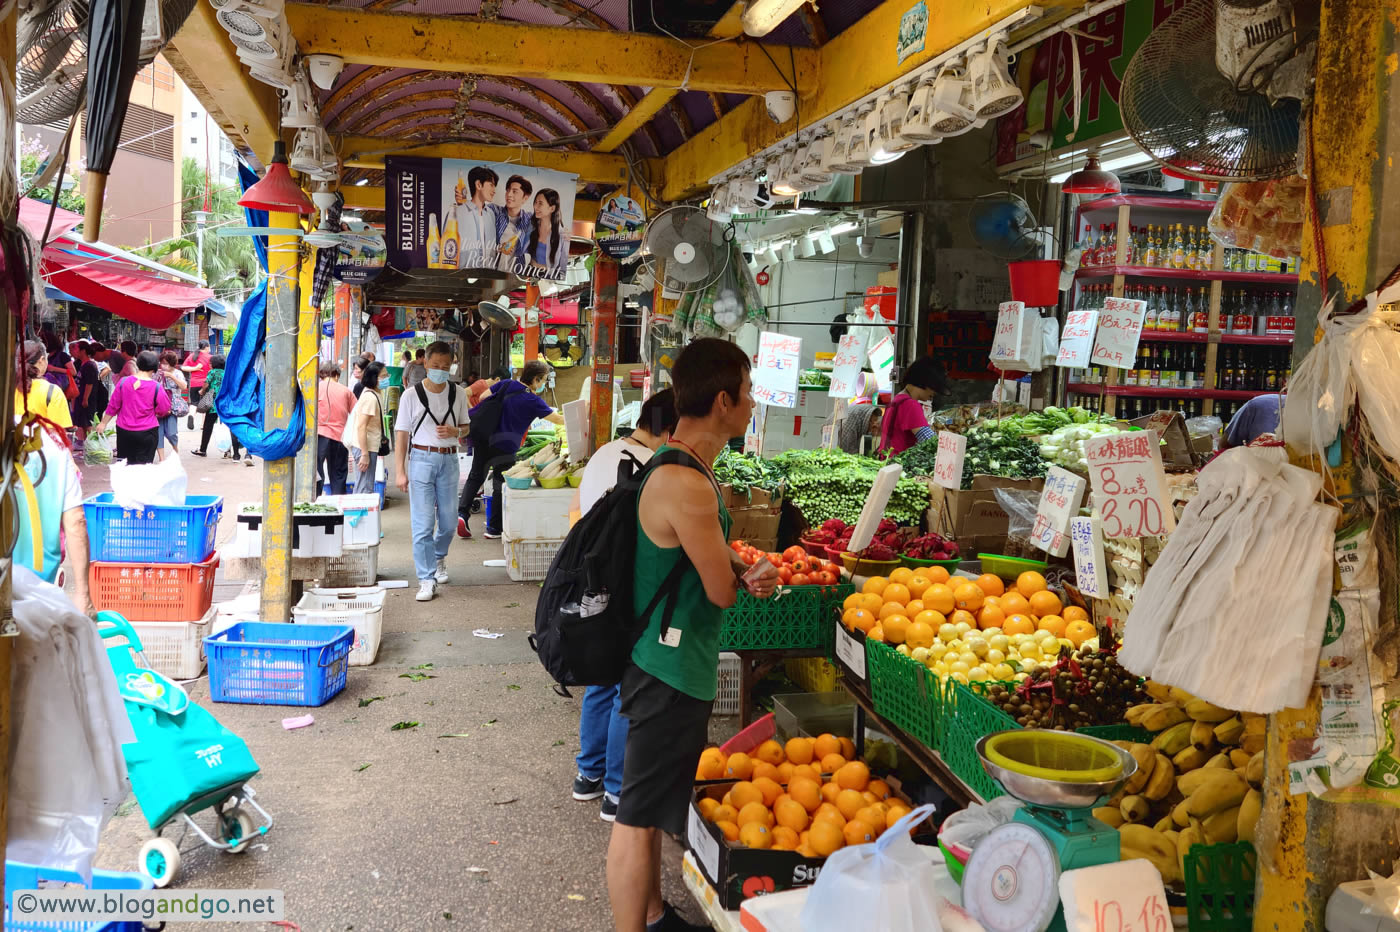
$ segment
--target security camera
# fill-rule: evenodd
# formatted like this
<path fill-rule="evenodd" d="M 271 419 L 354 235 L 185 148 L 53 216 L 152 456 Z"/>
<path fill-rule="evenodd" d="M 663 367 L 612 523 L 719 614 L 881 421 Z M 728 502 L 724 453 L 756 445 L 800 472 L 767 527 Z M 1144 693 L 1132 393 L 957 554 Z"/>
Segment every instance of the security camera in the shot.
<path fill-rule="evenodd" d="M 856 236 L 856 243 L 859 254 L 862 258 L 868 258 L 872 256 L 874 251 L 874 240 L 867 232 Z"/>
<path fill-rule="evenodd" d="M 344 65 L 343 59 L 338 56 L 329 54 L 312 54 L 305 57 L 311 79 L 320 88 L 328 90 L 332 88 Z"/>
<path fill-rule="evenodd" d="M 792 91 L 768 91 L 764 96 L 767 115 L 774 123 L 782 124 L 792 119 L 795 113 L 796 105 L 796 96 Z"/>

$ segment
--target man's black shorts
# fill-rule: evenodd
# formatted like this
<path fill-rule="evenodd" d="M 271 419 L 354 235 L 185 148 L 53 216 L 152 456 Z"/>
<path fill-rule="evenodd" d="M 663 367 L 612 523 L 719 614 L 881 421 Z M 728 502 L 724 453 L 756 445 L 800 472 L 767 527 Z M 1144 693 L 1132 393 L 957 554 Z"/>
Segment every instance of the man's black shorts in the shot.
<path fill-rule="evenodd" d="M 617 822 L 634 827 L 657 828 L 676 835 L 684 835 L 698 759 L 708 740 L 708 727 L 713 701 L 702 701 L 677 690 L 633 665 L 629 665 L 621 681 L 621 714 L 629 720 L 623 776 Z"/>

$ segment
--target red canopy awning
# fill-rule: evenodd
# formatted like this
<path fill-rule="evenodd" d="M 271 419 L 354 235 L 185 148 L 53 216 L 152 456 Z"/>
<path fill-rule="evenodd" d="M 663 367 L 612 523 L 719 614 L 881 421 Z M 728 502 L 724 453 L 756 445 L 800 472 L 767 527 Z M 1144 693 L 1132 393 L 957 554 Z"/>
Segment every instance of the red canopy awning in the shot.
<path fill-rule="evenodd" d="M 579 322 L 579 303 L 575 301 L 566 303 L 553 298 L 546 298 L 541 301 L 541 323 L 568 326 L 576 326 Z"/>
<path fill-rule="evenodd" d="M 152 330 L 166 330 L 187 313 L 214 296 L 213 290 L 132 271 L 119 271 L 103 259 L 75 251 L 62 251 L 51 247 L 43 254 L 42 275 L 50 284 L 75 297 Z"/>
<path fill-rule="evenodd" d="M 37 240 L 42 236 L 49 221 L 51 204 L 30 198 L 20 198 L 19 217 L 21 224 L 32 237 Z M 49 230 L 49 242 L 70 231 L 83 222 L 84 217 L 80 214 L 54 206 L 52 225 Z"/>

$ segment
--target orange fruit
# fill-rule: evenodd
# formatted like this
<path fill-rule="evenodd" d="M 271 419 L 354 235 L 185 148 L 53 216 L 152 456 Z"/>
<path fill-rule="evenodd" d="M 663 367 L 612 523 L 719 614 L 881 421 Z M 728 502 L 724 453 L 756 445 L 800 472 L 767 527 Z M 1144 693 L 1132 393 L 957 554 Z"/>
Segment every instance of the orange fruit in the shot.
<path fill-rule="evenodd" d="M 1044 590 L 1032 593 L 1028 598 L 1032 613 L 1038 616 L 1057 615 L 1062 611 L 1063 606 L 1060 599 L 1052 592 Z"/>
<path fill-rule="evenodd" d="M 833 782 L 827 782 L 822 785 L 821 790 L 821 796 L 823 800 L 834 804 L 842 788 Z"/>
<path fill-rule="evenodd" d="M 982 629 L 997 628 L 1001 627 L 1006 617 L 1005 613 L 998 605 L 985 605 L 977 615 L 978 627 Z"/>
<path fill-rule="evenodd" d="M 914 621 L 909 624 L 905 636 L 905 643 L 912 649 L 922 647 L 927 648 L 931 647 L 935 636 L 936 628 L 924 621 Z M 921 613 L 920 617 L 926 614 L 935 614 L 933 613 Z"/>
<path fill-rule="evenodd" d="M 851 623 L 853 629 L 858 629 L 867 634 L 876 625 L 877 620 L 872 613 L 864 609 L 858 609 L 851 612 Z"/>
<path fill-rule="evenodd" d="M 875 836 L 882 834 L 886 829 L 886 815 L 889 808 L 880 802 L 863 808 L 858 812 L 855 821 L 868 827 Z"/>
<path fill-rule="evenodd" d="M 860 793 L 864 801 L 864 805 L 869 805 L 880 801 L 878 797 L 868 789 Z"/>
<path fill-rule="evenodd" d="M 881 623 L 878 622 L 866 632 L 867 637 L 875 641 L 885 641 L 884 631 Z"/>
<path fill-rule="evenodd" d="M 721 804 L 711 813 L 710 820 L 716 823 L 727 821 L 732 822 L 737 822 L 738 811 L 732 806 L 727 804 Z"/>
<path fill-rule="evenodd" d="M 810 763 L 808 764 L 799 764 L 794 768 L 793 777 L 795 779 L 801 777 L 808 779 L 820 785 L 821 781 L 821 771 L 818 763 Z"/>
<path fill-rule="evenodd" d="M 811 848 L 809 844 L 799 844 L 795 851 L 799 855 L 804 858 L 813 859 L 820 857 L 816 850 Z"/>
<path fill-rule="evenodd" d="M 726 762 L 725 772 L 724 776 L 743 781 L 748 779 L 752 773 L 753 760 L 744 752 L 738 752 L 729 756 Z"/>
<path fill-rule="evenodd" d="M 894 582 L 890 582 L 882 592 L 882 596 L 886 604 L 893 602 L 903 605 L 907 603 L 912 597 L 909 589 L 901 583 Z"/>
<path fill-rule="evenodd" d="M 740 840 L 740 828 L 735 822 L 725 820 L 714 823 L 722 832 L 727 841 L 733 842 Z"/>
<path fill-rule="evenodd" d="M 791 798 L 798 803 L 809 813 L 815 812 L 823 801 L 819 782 L 806 778 L 794 777 L 788 787 L 788 793 Z"/>
<path fill-rule="evenodd" d="M 820 857 L 827 857 L 845 845 L 845 838 L 843 829 L 828 822 L 821 822 L 813 825 L 809 832 L 809 841 L 811 849 Z"/>
<path fill-rule="evenodd" d="M 977 628 L 977 619 L 971 612 L 959 609 L 953 612 L 948 618 L 948 622 L 955 625 L 960 624 L 966 624 L 971 628 Z"/>
<path fill-rule="evenodd" d="M 973 612 L 979 610 L 983 605 L 985 594 L 975 583 L 967 582 L 959 585 L 954 591 L 955 604 L 958 609 Z"/>
<path fill-rule="evenodd" d="M 875 838 L 875 833 L 869 825 L 859 820 L 852 820 L 847 823 L 843 830 L 843 835 L 846 845 L 855 845 L 873 842 Z"/>
<path fill-rule="evenodd" d="M 927 609 L 936 611 L 946 616 L 953 611 L 956 606 L 953 589 L 941 583 L 937 583 L 930 586 L 925 592 L 922 599 Z"/>
<path fill-rule="evenodd" d="M 751 778 L 754 782 L 763 777 L 777 783 L 785 782 L 779 779 L 780 774 L 778 768 L 772 764 L 760 760 L 754 762 Z"/>
<path fill-rule="evenodd" d="M 713 821 L 713 813 L 719 808 L 720 804 L 718 801 L 708 798 L 702 798 L 697 802 L 697 806 L 702 817 L 707 821 Z"/>
<path fill-rule="evenodd" d="M 750 803 L 756 802 L 764 803 L 764 792 L 752 782 L 745 780 L 734 784 L 729 793 L 730 804 L 742 812 L 743 808 Z"/>
<path fill-rule="evenodd" d="M 891 794 L 891 789 L 885 781 L 879 778 L 870 780 L 867 786 L 867 791 L 872 793 L 881 801 L 888 799 Z"/>
<path fill-rule="evenodd" d="M 853 593 L 846 597 L 842 604 L 843 611 L 847 611 L 854 608 L 862 607 L 861 597 L 861 593 Z"/>
<path fill-rule="evenodd" d="M 862 587 L 862 593 L 878 595 L 882 594 L 889 582 L 888 578 L 881 576 L 873 576 L 868 578 Z"/>
<path fill-rule="evenodd" d="M 1077 649 L 1086 641 L 1097 636 L 1096 630 L 1091 622 L 1083 620 L 1077 620 L 1066 625 L 1064 636 L 1072 642 Z"/>
<path fill-rule="evenodd" d="M 796 737 L 788 740 L 785 746 L 785 754 L 787 761 L 795 765 L 810 763 L 813 756 L 813 743 L 811 738 Z M 791 772 L 787 775 L 791 778 Z"/>
<path fill-rule="evenodd" d="M 1065 607 L 1061 613 L 1062 617 L 1068 622 L 1079 620 L 1090 621 L 1088 612 L 1083 608 L 1076 605 L 1070 605 Z"/>
<path fill-rule="evenodd" d="M 879 620 L 883 623 L 884 620 L 893 615 L 907 615 L 907 609 L 905 605 L 897 602 L 886 602 L 882 607 L 878 616 Z"/>
<path fill-rule="evenodd" d="M 840 753 L 848 760 L 855 759 L 855 746 L 852 739 L 843 736 L 838 738 L 840 745 Z"/>
<path fill-rule="evenodd" d="M 721 797 L 722 805 L 729 806 L 733 806 L 731 795 L 727 792 Z"/>
<path fill-rule="evenodd" d="M 886 642 L 892 644 L 898 644 L 905 643 L 910 625 L 909 619 L 900 613 L 884 619 L 881 624 Z"/>
<path fill-rule="evenodd" d="M 823 758 L 829 754 L 835 753 L 839 753 L 840 747 L 839 739 L 835 735 L 828 733 L 823 733 L 815 739 L 813 747 L 813 754 L 814 758 L 819 759 Z"/>
<path fill-rule="evenodd" d="M 786 786 L 790 782 L 794 769 L 796 765 L 789 761 L 785 761 L 776 767 L 778 775 L 775 779 L 782 785 Z"/>
<path fill-rule="evenodd" d="M 739 809 L 737 823 L 741 828 L 749 823 L 757 822 L 767 827 L 772 824 L 773 816 L 770 810 L 761 802 L 752 802 Z"/>
<path fill-rule="evenodd" d="M 976 585 L 988 596 L 1000 597 L 1005 590 L 1004 582 L 997 575 L 986 573 L 978 577 L 975 581 Z"/>
<path fill-rule="evenodd" d="M 1034 623 L 1028 615 L 1016 614 L 1006 618 L 1001 627 L 1003 632 L 1008 635 L 1031 634 L 1036 630 Z"/>
<path fill-rule="evenodd" d="M 772 806 L 775 801 L 783 792 L 782 787 L 775 781 L 766 777 L 758 777 L 751 784 L 761 792 L 761 801 L 767 806 Z"/>
<path fill-rule="evenodd" d="M 1031 613 L 1030 604 L 1026 597 L 1013 590 L 1001 598 L 998 605 L 1006 616 Z"/>
<path fill-rule="evenodd" d="M 784 760 L 784 747 L 775 740 L 769 739 L 761 744 L 755 752 L 753 756 L 759 760 L 775 766 Z"/>
<path fill-rule="evenodd" d="M 776 816 L 777 807 L 786 801 L 792 801 L 790 796 L 784 791 L 778 795 L 770 806 L 774 811 Z"/>
<path fill-rule="evenodd" d="M 696 780 L 709 780 L 723 778 L 727 760 L 722 756 L 718 757 L 702 753 L 697 767 Z"/>
<path fill-rule="evenodd" d="M 800 832 L 806 828 L 810 821 L 809 813 L 801 804 L 792 799 L 785 799 L 775 804 L 774 812 L 776 821 L 778 825 L 796 833 Z"/>
<path fill-rule="evenodd" d="M 846 820 L 834 803 L 824 802 L 813 815 L 813 823 L 821 821 L 832 821 L 838 826 L 844 826 Z"/>
<path fill-rule="evenodd" d="M 860 792 L 850 789 L 841 789 L 837 795 L 835 805 L 848 820 L 854 818 L 857 812 L 864 808 L 867 804 Z"/>
<path fill-rule="evenodd" d="M 768 826 L 757 822 L 752 822 L 740 826 L 739 842 L 746 847 L 753 849 L 769 849 L 772 844 L 772 834 Z"/>
<path fill-rule="evenodd" d="M 890 573 L 888 579 L 890 583 L 907 584 L 908 580 L 914 576 L 913 570 L 907 567 L 899 567 Z"/>
<path fill-rule="evenodd" d="M 927 624 L 936 631 L 942 624 L 947 623 L 947 617 L 941 612 L 930 609 L 925 610 L 912 617 L 913 622 Z"/>
<path fill-rule="evenodd" d="M 872 615 L 877 615 L 884 603 L 883 597 L 877 593 L 863 593 L 861 596 L 861 603 L 860 607 Z"/>
<path fill-rule="evenodd" d="M 842 613 L 841 622 L 848 631 L 853 632 L 855 627 L 853 620 L 858 609 L 847 609 Z"/>
<path fill-rule="evenodd" d="M 821 769 L 823 773 L 834 773 L 847 763 L 846 759 L 838 752 L 834 752 L 823 757 L 821 761 Z"/>
<path fill-rule="evenodd" d="M 912 619 L 920 613 L 927 609 L 921 599 L 915 598 L 906 603 L 904 614 L 908 617 Z"/>
<path fill-rule="evenodd" d="M 772 829 L 772 850 L 797 850 L 799 837 L 797 832 L 780 825 Z"/>
<path fill-rule="evenodd" d="M 870 779 L 869 767 L 862 761 L 853 761 L 843 765 L 835 774 L 833 778 L 836 783 L 845 789 L 864 790 L 867 786 Z"/>
<path fill-rule="evenodd" d="M 931 580 L 934 584 L 945 584 L 949 582 L 951 577 L 946 568 L 939 566 L 921 567 L 920 574 Z"/>
<path fill-rule="evenodd" d="M 912 810 L 901 802 L 890 806 L 886 816 L 886 828 L 892 828 L 897 821 L 905 816 Z"/>
<path fill-rule="evenodd" d="M 920 573 L 915 575 L 905 584 L 909 590 L 913 599 L 922 599 L 924 592 L 934 584 L 933 580 L 923 573 Z"/>
<path fill-rule="evenodd" d="M 1016 588 L 1019 593 L 1027 598 L 1036 592 L 1045 590 L 1047 585 L 1044 576 L 1034 571 L 1029 571 L 1019 574 L 1016 583 Z"/>
<path fill-rule="evenodd" d="M 1065 637 L 1066 623 L 1061 616 L 1053 614 L 1047 614 L 1040 617 L 1037 626 L 1037 630 L 1050 631 L 1056 638 Z"/>

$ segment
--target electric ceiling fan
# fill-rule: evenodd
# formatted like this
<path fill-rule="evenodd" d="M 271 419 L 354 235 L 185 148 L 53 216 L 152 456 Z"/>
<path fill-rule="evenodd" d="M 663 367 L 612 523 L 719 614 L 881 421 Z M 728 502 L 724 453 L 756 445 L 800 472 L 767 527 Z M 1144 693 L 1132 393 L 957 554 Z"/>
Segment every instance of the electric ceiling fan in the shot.
<path fill-rule="evenodd" d="M 725 225 L 709 220 L 698 207 L 679 206 L 667 209 L 648 222 L 643 235 L 641 258 L 645 270 L 669 292 L 684 294 L 702 290 L 715 282 L 724 272 L 728 262 L 729 250 L 725 248 Z"/>

